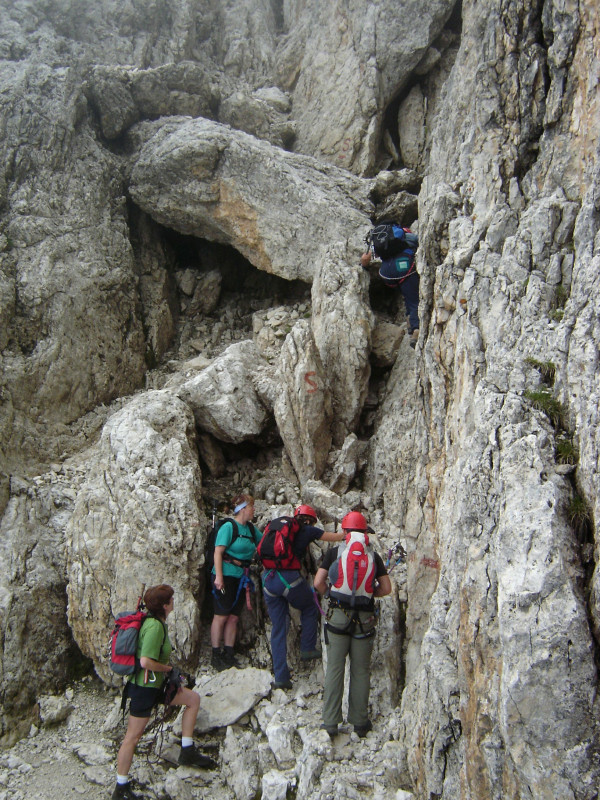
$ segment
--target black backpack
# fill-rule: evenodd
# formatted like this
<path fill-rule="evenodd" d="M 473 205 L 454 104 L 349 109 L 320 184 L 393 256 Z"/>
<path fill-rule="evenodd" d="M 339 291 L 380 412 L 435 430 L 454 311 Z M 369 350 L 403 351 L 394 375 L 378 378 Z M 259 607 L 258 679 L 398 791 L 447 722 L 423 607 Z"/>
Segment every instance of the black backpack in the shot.
<path fill-rule="evenodd" d="M 214 566 L 214 555 L 216 538 L 219 530 L 225 523 L 229 522 L 232 524 L 233 532 L 230 547 L 240 535 L 237 522 L 232 518 L 225 518 L 216 521 L 210 529 L 207 541 L 206 551 L 205 566 L 207 574 L 211 573 Z M 255 537 L 256 535 L 256 528 L 250 521 L 248 524 Z M 231 557 L 224 555 L 224 561 L 232 561 Z"/>
<path fill-rule="evenodd" d="M 371 244 L 375 253 L 380 259 L 385 260 L 401 254 L 413 255 L 418 245 L 418 237 L 409 230 L 398 225 L 392 222 L 383 222 L 372 229 L 367 237 L 367 242 Z"/>
<path fill-rule="evenodd" d="M 295 538 L 301 527 L 296 517 L 283 516 L 270 521 L 266 526 L 262 537 L 257 547 L 257 554 L 263 565 L 270 569 L 300 569 L 301 565 L 300 558 L 294 553 L 293 548 Z"/>

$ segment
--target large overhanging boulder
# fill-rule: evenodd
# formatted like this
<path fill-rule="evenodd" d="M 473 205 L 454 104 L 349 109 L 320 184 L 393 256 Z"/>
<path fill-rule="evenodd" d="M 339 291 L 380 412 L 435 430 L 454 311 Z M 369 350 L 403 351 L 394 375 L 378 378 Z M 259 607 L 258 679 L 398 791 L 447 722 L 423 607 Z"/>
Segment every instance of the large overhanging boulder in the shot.
<path fill-rule="evenodd" d="M 160 223 L 180 232 L 233 246 L 257 268 L 291 280 L 298 279 L 310 282 L 327 245 L 333 241 L 344 240 L 368 229 L 371 204 L 367 197 L 369 183 L 333 166 L 326 166 L 309 157 L 292 154 L 244 133 L 205 119 L 180 118 L 155 123 L 157 130 L 143 145 L 132 169 L 129 190 L 134 201 Z"/>
<path fill-rule="evenodd" d="M 93 659 L 96 670 L 105 681 L 110 678 L 106 652 L 106 643 L 113 616 L 124 610 L 133 610 L 143 586 L 167 583 L 175 588 L 175 610 L 170 620 L 170 637 L 179 659 L 184 661 L 193 654 L 198 643 L 199 608 L 199 568 L 202 560 L 204 519 L 199 507 L 201 479 L 194 439 L 195 429 L 193 415 L 186 405 L 168 391 L 152 391 L 136 397 L 107 422 L 98 445 L 89 455 L 87 481 L 79 493 L 67 528 L 69 624 L 82 651 Z"/>

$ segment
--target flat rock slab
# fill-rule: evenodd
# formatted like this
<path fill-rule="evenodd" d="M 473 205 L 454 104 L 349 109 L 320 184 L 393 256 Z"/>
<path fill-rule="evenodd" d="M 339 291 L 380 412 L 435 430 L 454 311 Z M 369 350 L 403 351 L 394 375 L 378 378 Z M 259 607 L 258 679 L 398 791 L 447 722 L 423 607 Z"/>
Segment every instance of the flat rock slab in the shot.
<path fill-rule="evenodd" d="M 239 670 L 233 668 L 220 673 L 199 688 L 199 692 L 201 699 L 200 709 L 196 723 L 195 730 L 202 733 L 215 728 L 225 727 L 234 723 L 251 710 L 256 703 L 270 693 L 272 677 L 269 671 L 253 668 Z"/>

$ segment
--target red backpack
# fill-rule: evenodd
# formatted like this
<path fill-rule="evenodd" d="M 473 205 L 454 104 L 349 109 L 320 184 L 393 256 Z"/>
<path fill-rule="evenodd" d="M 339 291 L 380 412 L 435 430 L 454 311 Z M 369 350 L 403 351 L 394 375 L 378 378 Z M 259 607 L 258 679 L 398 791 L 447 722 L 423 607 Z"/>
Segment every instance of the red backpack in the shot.
<path fill-rule="evenodd" d="M 300 529 L 300 524 L 296 518 L 283 516 L 269 522 L 257 547 L 257 554 L 262 563 L 266 568 L 279 570 L 283 569 L 292 570 L 300 569 L 301 565 L 300 558 L 293 552 L 293 545 L 297 534 Z"/>
<path fill-rule="evenodd" d="M 148 617 L 148 613 L 140 609 L 144 606 L 139 598 L 137 611 L 133 612 L 122 612 L 117 615 L 110 637 L 110 667 L 112 671 L 119 675 L 125 676 L 134 674 L 140 669 L 140 665 L 136 658 L 136 654 L 140 630 L 144 621 Z M 161 650 L 166 638 L 166 631 L 163 623 L 163 641 Z"/>
<path fill-rule="evenodd" d="M 354 531 L 347 534 L 344 544 L 339 546 L 337 559 L 331 566 L 328 571 L 330 582 L 330 596 L 345 605 L 358 608 L 368 606 L 372 600 L 375 586 L 376 568 L 374 552 L 369 543 L 368 535 Z"/>

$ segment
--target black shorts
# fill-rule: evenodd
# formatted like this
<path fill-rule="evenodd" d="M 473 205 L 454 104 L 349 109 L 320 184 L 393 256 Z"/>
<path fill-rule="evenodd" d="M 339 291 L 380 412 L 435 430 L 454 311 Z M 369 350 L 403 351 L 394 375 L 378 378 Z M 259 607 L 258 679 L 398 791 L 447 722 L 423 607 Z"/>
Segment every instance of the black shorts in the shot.
<path fill-rule="evenodd" d="M 213 609 L 215 615 L 223 616 L 227 616 L 231 615 L 240 616 L 243 607 L 245 602 L 245 590 L 239 591 L 239 595 L 236 599 L 241 578 L 225 575 L 224 578 L 224 593 L 217 591 L 214 587 L 214 580 L 215 576 L 211 574 L 211 580 L 213 592 Z"/>
<path fill-rule="evenodd" d="M 130 701 L 129 714 L 134 717 L 147 718 L 151 716 L 153 708 L 164 699 L 164 685 L 159 688 L 139 686 L 131 682 L 127 684 L 127 697 Z"/>

